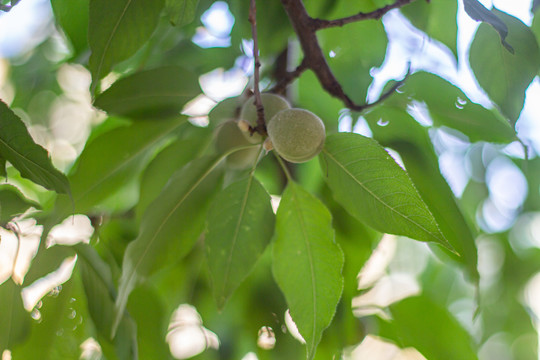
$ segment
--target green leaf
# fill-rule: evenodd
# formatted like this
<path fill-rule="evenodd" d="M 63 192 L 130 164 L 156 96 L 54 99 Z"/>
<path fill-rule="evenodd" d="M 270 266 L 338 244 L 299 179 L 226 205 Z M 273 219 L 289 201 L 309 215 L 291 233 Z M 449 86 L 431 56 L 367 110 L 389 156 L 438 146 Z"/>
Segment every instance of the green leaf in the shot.
<path fill-rule="evenodd" d="M 85 213 L 118 190 L 133 177 L 137 174 L 151 150 L 183 125 L 185 119 L 176 121 L 158 122 L 143 121 L 135 123 L 130 126 L 117 128 L 103 134 L 97 137 L 85 147 L 74 167 L 75 171 L 68 177 L 73 185 L 73 203 L 66 197 L 58 197 L 50 222 L 54 224 L 63 219 L 72 212 Z"/>
<path fill-rule="evenodd" d="M 270 56 L 274 56 L 283 51 L 287 46 L 290 37 L 293 32 L 291 24 L 281 3 L 276 1 L 262 1 L 257 3 L 257 28 L 259 44 L 265 44 L 259 47 L 262 57 Z M 231 32 L 231 42 L 233 47 L 242 46 L 243 39 L 252 38 L 251 27 L 250 21 L 243 21 L 249 18 L 249 9 L 244 0 L 229 0 L 227 3 L 231 12 L 234 16 L 236 20 Z"/>
<path fill-rule="evenodd" d="M 132 56 L 149 38 L 157 26 L 161 11 L 165 4 L 165 0 L 146 1 L 142 0 L 90 0 L 88 40 L 92 52 L 89 61 L 89 67 L 91 71 L 94 82 L 106 76 L 114 65 Z"/>
<path fill-rule="evenodd" d="M 475 20 L 484 22 L 492 26 L 499 34 L 501 43 L 506 49 L 509 53 L 514 53 L 513 47 L 506 41 L 509 31 L 507 24 L 497 16 L 497 11 L 493 11 L 493 12 L 489 10 L 477 0 L 464 0 L 464 6 L 465 10 L 470 17 Z"/>
<path fill-rule="evenodd" d="M 370 20 L 349 24 L 345 27 L 335 27 L 322 30 L 317 34 L 324 52 L 327 58 L 328 63 L 345 91 L 353 100 L 359 103 L 365 102 L 366 98 L 367 90 L 373 79 L 370 74 L 371 68 L 381 66 L 386 53 L 387 37 L 382 22 Z M 360 43 L 358 39 L 362 39 Z"/>
<path fill-rule="evenodd" d="M 19 189 L 14 186 L 7 184 L 2 184 L 0 187 L 0 225 L 6 224 L 8 222 L 16 216 L 21 214 L 25 212 L 28 208 L 33 207 L 40 210 L 41 206 L 37 203 L 28 199 L 21 193 Z"/>
<path fill-rule="evenodd" d="M 129 117 L 138 119 L 145 118 L 154 119 L 178 116 L 185 104 L 201 93 L 198 83 L 198 76 L 194 73 L 177 66 L 167 66 L 148 70 L 141 71 L 116 81 L 113 85 L 97 97 L 94 103 L 95 106 L 102 109 L 110 114 Z"/>
<path fill-rule="evenodd" d="M 251 173 L 248 177 L 232 184 L 218 194 L 214 200 L 208 214 L 208 232 L 205 238 L 205 244 L 214 295 L 218 308 L 222 309 L 228 299 L 252 270 L 259 258 L 263 253 L 273 234 L 275 218 L 272 209 L 269 195 Z"/>
<path fill-rule="evenodd" d="M 7 177 L 6 164 L 6 159 L 4 159 L 0 154 L 0 176 L 5 177 Z"/>
<path fill-rule="evenodd" d="M 53 166 L 46 150 L 35 143 L 29 134 L 27 129 L 22 121 L 5 103 L 0 100 L 0 157 L 8 161 L 20 172 L 21 176 L 30 180 L 48 189 L 61 193 L 69 194 L 70 190 L 67 178 Z"/>
<path fill-rule="evenodd" d="M 75 274 L 56 291 L 43 297 L 38 305 L 34 310 L 34 315 L 40 316 L 38 320 L 32 320 L 30 334 L 27 340 L 12 349 L 12 359 L 38 359 L 42 360 L 73 359 L 79 359 L 81 351 L 80 345 L 90 337 L 95 336 L 86 325 L 88 317 L 86 309 L 86 302 L 79 278 Z M 73 272 L 78 272 L 76 267 Z"/>
<path fill-rule="evenodd" d="M 339 133 L 327 137 L 325 147 L 320 158 L 322 168 L 327 182 L 337 201 L 343 205 L 347 211 L 361 221 L 381 232 L 407 236 L 420 241 L 431 241 L 436 242 L 452 250 L 447 241 L 442 234 L 433 216 L 419 195 L 412 182 L 406 173 L 375 140 L 354 133 Z"/>
<path fill-rule="evenodd" d="M 457 1 L 453 0 L 436 0 L 431 2 L 421 1 L 415 1 L 408 5 L 401 8 L 400 10 L 411 22 L 414 26 L 423 31 L 429 36 L 447 46 L 453 53 L 457 59 L 457 22 L 456 18 L 457 10 Z"/>
<path fill-rule="evenodd" d="M 276 280 L 287 301 L 291 315 L 306 343 L 308 360 L 313 358 L 324 329 L 328 327 L 332 320 L 343 289 L 343 278 L 341 274 L 343 266 L 343 253 L 334 240 L 331 215 L 322 202 L 293 182 L 289 182 L 282 197 L 276 217 L 276 225 L 273 250 L 273 272 Z"/>
<path fill-rule="evenodd" d="M 460 255 L 452 258 L 465 266 L 471 279 L 477 280 L 479 276 L 477 268 L 477 250 L 475 244 L 475 237 L 456 201 L 452 191 L 440 172 L 438 159 L 428 134 L 428 128 L 423 127 L 408 114 L 405 109 L 398 109 L 386 106 L 382 106 L 365 115 L 375 138 L 382 146 L 389 147 L 399 152 L 408 174 L 439 226 L 441 231 L 450 244 Z M 381 118 L 388 123 L 384 126 L 376 125 Z"/>
<path fill-rule="evenodd" d="M 55 245 L 48 248 L 41 248 L 33 259 L 30 267 L 24 278 L 24 284 L 29 285 L 33 283 L 37 280 L 44 277 L 50 273 L 57 270 L 60 266 L 67 258 L 75 255 L 73 248 L 71 246 Z"/>
<path fill-rule="evenodd" d="M 169 322 L 170 313 L 166 312 L 163 296 L 155 291 L 153 287 L 149 286 L 140 286 L 134 290 L 127 306 L 130 315 L 137 324 L 138 356 L 139 359 L 171 359 L 171 354 L 166 339 Z"/>
<path fill-rule="evenodd" d="M 116 316 L 113 329 L 117 326 L 125 307 L 130 293 L 138 282 L 158 269 L 173 261 L 177 261 L 189 252 L 203 230 L 206 211 L 213 196 L 219 186 L 221 175 L 220 169 L 215 169 L 220 159 L 212 157 L 205 157 L 193 161 L 175 173 L 160 194 L 148 207 L 143 217 L 138 237 L 128 245 L 124 256 L 122 274 L 119 285 L 119 293 L 116 303 Z"/>
<path fill-rule="evenodd" d="M 148 205 L 158 196 L 160 192 L 174 172 L 181 168 L 193 159 L 197 157 L 207 146 L 210 135 L 206 128 L 195 128 L 196 132 L 191 136 L 187 138 L 175 141 L 158 153 L 145 169 L 141 178 L 139 202 L 136 207 L 137 218 L 140 219 Z"/>
<path fill-rule="evenodd" d="M 0 354 L 4 352 L 7 349 L 12 349 L 13 346 L 24 341 L 28 334 L 30 326 L 30 315 L 24 310 L 21 294 L 21 287 L 17 285 L 10 279 L 0 285 Z"/>
<path fill-rule="evenodd" d="M 539 14 L 535 14 L 531 25 L 530 28 L 534 35 L 535 35 L 536 39 L 540 47 L 540 11 Z"/>
<path fill-rule="evenodd" d="M 503 114 L 514 124 L 519 116 L 524 104 L 525 92 L 531 82 L 537 74 L 540 68 L 540 52 L 535 36 L 527 26 L 517 18 L 497 10 L 493 10 L 506 24 L 509 29 L 508 40 L 515 50 L 513 54 L 508 52 L 501 45 L 492 29 L 487 25 L 481 24 L 471 45 L 469 57 L 471 67 L 480 85 L 486 92 L 494 103 L 498 106 Z"/>
<path fill-rule="evenodd" d="M 298 86 L 298 106 L 302 108 L 308 109 L 319 116 L 323 120 L 327 132 L 336 132 L 338 129 L 338 122 L 340 111 L 344 108 L 344 104 L 338 99 L 332 97 L 322 89 L 315 74 L 309 71 L 303 73 L 301 77 L 297 80 Z"/>
<path fill-rule="evenodd" d="M 398 342 L 403 347 L 412 346 L 422 353 L 427 359 L 451 359 L 476 360 L 477 356 L 473 344 L 473 340 L 470 335 L 449 312 L 446 308 L 440 306 L 427 297 L 422 295 L 408 298 L 391 306 L 390 310 L 393 321 L 389 324 L 383 325 L 381 335 Z"/>
<path fill-rule="evenodd" d="M 400 90 L 404 92 L 403 96 L 410 96 L 416 100 L 424 102 L 428 107 L 434 126 L 444 126 L 458 130 L 467 136 L 471 142 L 483 141 L 503 143 L 509 143 L 518 139 L 515 132 L 509 122 L 495 111 L 486 109 L 480 105 L 473 103 L 460 89 L 436 75 L 425 72 L 419 72 L 410 76 Z M 385 102 L 385 106 L 393 104 L 393 98 Z"/>
<path fill-rule="evenodd" d="M 89 0 L 51 0 L 51 3 L 55 18 L 58 24 L 62 29 L 69 40 L 73 48 L 74 56 L 77 57 L 83 53 L 88 47 L 88 33 L 89 11 Z"/>
<path fill-rule="evenodd" d="M 192 42 L 190 38 L 187 38 L 178 43 L 179 44 L 164 55 L 168 58 L 160 60 L 166 63 L 171 63 L 193 71 L 198 74 L 202 75 L 220 68 L 229 69 L 235 65 L 235 61 L 239 54 L 235 47 L 222 47 L 202 48 Z"/>
<path fill-rule="evenodd" d="M 182 26 L 190 23 L 194 20 L 197 7 L 199 0 L 166 0 L 165 8 L 168 13 L 171 23 L 176 26 Z"/>
<path fill-rule="evenodd" d="M 98 339 L 107 353 L 109 347 L 113 348 L 115 353 L 113 355 L 120 359 L 133 359 L 137 353 L 137 344 L 134 320 L 124 311 L 119 328 L 113 338 L 111 332 L 115 311 L 114 304 L 115 306 L 116 292 L 109 266 L 101 259 L 97 253 L 90 245 L 84 244 L 78 244 L 74 246 L 79 256 L 79 260 L 78 264 L 87 300 L 89 314 L 98 332 Z"/>

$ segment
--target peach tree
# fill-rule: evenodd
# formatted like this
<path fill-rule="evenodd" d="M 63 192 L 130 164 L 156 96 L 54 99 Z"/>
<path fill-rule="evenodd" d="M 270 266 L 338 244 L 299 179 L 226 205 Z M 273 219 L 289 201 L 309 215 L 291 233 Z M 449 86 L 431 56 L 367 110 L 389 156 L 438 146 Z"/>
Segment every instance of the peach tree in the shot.
<path fill-rule="evenodd" d="M 487 359 L 499 345 L 508 358 L 537 359 L 537 315 L 526 295 L 538 267 L 538 221 L 540 165 L 531 133 L 517 131 L 525 113 L 526 90 L 537 82 L 540 67 L 538 1 L 532 1 L 529 24 L 501 10 L 487 8 L 477 0 L 242 0 L 50 0 L 50 21 L 39 42 L 1 62 L 0 75 L 0 204 L 2 266 L 0 290 L 0 353 L 11 359 L 162 359 L 196 357 L 202 359 L 357 359 L 362 355 L 362 344 L 375 339 L 398 352 L 413 351 L 417 359 Z M 30 301 L 30 292 L 66 262 L 72 258 L 71 274 Z M 497 209 L 495 179 L 505 170 L 517 175 L 501 191 L 512 206 Z M 459 50 L 460 18 L 480 24 L 466 50 Z M 414 285 L 400 294 L 400 283 L 390 281 L 398 268 L 418 268 L 411 278 Z M 451 74 L 468 65 L 479 88 L 477 96 Z M 376 71 L 392 60 L 403 72 L 378 83 Z M 24 1 L 2 1 L 0 22 L 23 7 Z M 87 232 L 66 243 L 58 226 L 75 230 L 80 219 Z M 406 25 L 423 43 L 395 35 L 396 21 Z M 423 65 L 418 60 L 442 57 L 450 64 L 447 70 Z M 178 318 L 183 303 L 197 308 L 190 321 Z M 401 42 L 409 51 L 401 58 L 390 46 Z M 199 346 L 187 330 L 203 335 L 204 343 Z M 452 167 L 443 167 L 450 153 L 457 159 Z M 425 51 L 427 42 L 440 53 Z M 373 270 L 376 261 L 388 264 Z M 462 178 L 461 188 L 452 185 Z"/>

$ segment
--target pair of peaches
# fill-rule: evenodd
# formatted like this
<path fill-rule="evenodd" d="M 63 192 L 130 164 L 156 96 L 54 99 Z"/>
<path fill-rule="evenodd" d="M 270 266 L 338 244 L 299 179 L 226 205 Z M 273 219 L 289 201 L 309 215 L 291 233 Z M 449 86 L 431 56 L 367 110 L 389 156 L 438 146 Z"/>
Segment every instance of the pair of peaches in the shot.
<path fill-rule="evenodd" d="M 249 98 L 242 106 L 238 120 L 228 120 L 219 125 L 216 132 L 216 151 L 225 152 L 237 147 L 239 150 L 230 154 L 225 161 L 230 168 L 243 169 L 252 166 L 256 160 L 260 151 L 260 146 L 249 146 L 262 143 L 266 151 L 275 150 L 279 156 L 290 162 L 297 163 L 305 162 L 316 156 L 322 149 L 325 139 L 325 128 L 321 119 L 316 115 L 306 109 L 292 108 L 284 97 L 270 93 L 263 93 L 260 98 L 263 105 L 267 136 L 264 136 L 257 132 L 249 131 L 257 125 L 257 109 L 254 102 L 254 97 Z"/>

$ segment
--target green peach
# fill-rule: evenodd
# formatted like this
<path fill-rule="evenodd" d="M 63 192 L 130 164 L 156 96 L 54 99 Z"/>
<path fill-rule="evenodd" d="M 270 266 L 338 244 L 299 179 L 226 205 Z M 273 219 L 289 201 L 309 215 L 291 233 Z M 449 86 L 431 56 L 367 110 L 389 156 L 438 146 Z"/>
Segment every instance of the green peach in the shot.
<path fill-rule="evenodd" d="M 318 116 L 307 110 L 301 109 L 293 108 L 283 110 L 274 115 L 267 125 L 267 131 L 274 150 L 282 157 L 289 162 L 298 163 L 306 162 L 316 156 L 323 149 L 325 138 L 325 127 L 323 122 Z"/>
<path fill-rule="evenodd" d="M 264 110 L 266 125 L 268 125 L 269 120 L 278 112 L 291 107 L 288 101 L 283 97 L 279 95 L 271 93 L 261 93 L 261 100 Z M 258 116 L 256 107 L 254 103 L 254 98 L 252 95 L 243 105 L 240 114 L 240 119 L 250 122 L 249 123 L 252 127 L 256 127 Z M 250 134 L 248 132 L 243 133 L 250 143 L 259 143 L 262 141 L 262 137 L 259 133 Z"/>

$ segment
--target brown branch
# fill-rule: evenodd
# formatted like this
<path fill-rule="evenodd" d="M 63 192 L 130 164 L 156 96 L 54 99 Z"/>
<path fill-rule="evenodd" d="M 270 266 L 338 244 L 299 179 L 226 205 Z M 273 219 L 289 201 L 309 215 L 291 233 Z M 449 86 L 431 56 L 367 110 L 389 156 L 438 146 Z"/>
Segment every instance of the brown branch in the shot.
<path fill-rule="evenodd" d="M 269 91 L 275 93 L 282 94 L 290 83 L 291 83 L 300 76 L 303 72 L 309 68 L 307 64 L 306 58 L 304 58 L 301 63 L 297 66 L 295 70 L 287 72 L 280 76 L 278 83 Z"/>
<path fill-rule="evenodd" d="M 398 0 L 394 3 L 367 13 L 361 12 L 355 15 L 338 19 L 332 20 L 316 19 L 312 19 L 312 25 L 315 30 L 319 30 L 332 27 L 341 27 L 347 24 L 360 21 L 371 19 L 379 20 L 384 15 L 388 12 L 394 9 L 402 7 L 416 0 Z"/>
<path fill-rule="evenodd" d="M 259 57 L 258 42 L 257 30 L 256 23 L 256 0 L 251 0 L 250 4 L 249 19 L 251 24 L 253 41 L 254 70 L 254 103 L 256 107 L 257 111 L 257 124 L 255 127 L 250 129 L 251 133 L 257 132 L 263 135 L 266 133 L 266 129 L 264 117 L 264 110 L 261 98 L 259 86 L 260 69 L 261 65 Z"/>
<path fill-rule="evenodd" d="M 415 0 L 397 0 L 394 4 L 383 7 L 370 13 L 361 13 L 347 18 L 334 20 L 323 20 L 311 18 L 307 12 L 302 0 L 280 0 L 297 35 L 304 54 L 304 59 L 302 63 L 302 67 L 298 73 L 292 72 L 290 78 L 284 80 L 287 84 L 295 78 L 294 76 L 299 76 L 304 70 L 309 69 L 314 72 L 324 90 L 332 96 L 338 98 L 344 103 L 346 107 L 354 111 L 362 111 L 379 103 L 389 96 L 393 91 L 383 94 L 380 99 L 372 103 L 360 104 L 356 104 L 344 91 L 341 85 L 333 73 L 326 59 L 316 36 L 316 31 L 325 28 L 333 26 L 342 26 L 347 23 L 363 20 L 367 18 L 374 19 L 379 18 L 392 9 L 397 8 Z"/>
<path fill-rule="evenodd" d="M 409 63 L 408 71 L 407 72 L 403 79 L 398 81 L 386 91 L 380 95 L 378 99 L 376 101 L 369 103 L 367 103 L 364 105 L 362 110 L 375 106 L 381 103 L 389 97 L 401 86 L 402 86 L 411 73 L 411 64 Z"/>
<path fill-rule="evenodd" d="M 348 99 L 341 86 L 330 69 L 316 36 L 315 31 L 312 25 L 313 20 L 308 14 L 301 0 L 281 0 L 300 42 L 302 49 L 304 53 L 305 65 L 313 71 L 316 75 L 323 88 L 331 95 L 340 99 Z"/>

